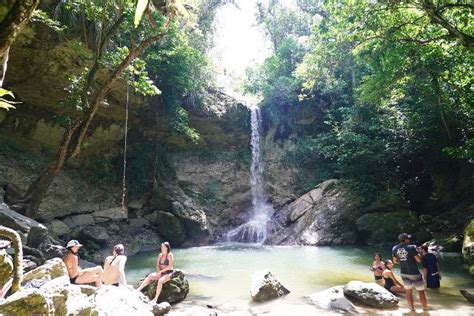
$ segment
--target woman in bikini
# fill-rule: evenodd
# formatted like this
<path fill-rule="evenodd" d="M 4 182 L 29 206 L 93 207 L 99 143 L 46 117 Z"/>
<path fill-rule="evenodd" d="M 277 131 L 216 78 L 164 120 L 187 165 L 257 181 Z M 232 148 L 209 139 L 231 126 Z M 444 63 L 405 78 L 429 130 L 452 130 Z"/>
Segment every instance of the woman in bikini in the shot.
<path fill-rule="evenodd" d="M 385 263 L 385 265 L 386 269 L 383 271 L 382 276 L 384 280 L 384 287 L 389 291 L 395 294 L 398 293 L 405 293 L 405 289 L 401 283 L 397 280 L 392 271 L 392 270 L 394 266 L 392 261 L 388 259 Z"/>
<path fill-rule="evenodd" d="M 382 274 L 386 267 L 382 261 L 382 258 L 380 253 L 375 253 L 374 256 L 374 261 L 371 266 L 370 269 L 372 272 L 373 270 L 375 282 L 379 284 L 383 284 L 383 281 Z"/>
<path fill-rule="evenodd" d="M 124 247 L 122 244 L 118 244 L 113 247 L 112 256 L 106 257 L 104 264 L 104 271 L 102 281 L 103 279 L 104 284 L 117 286 L 120 285 L 127 285 L 124 268 L 125 268 L 125 264 L 127 260 L 127 256 L 123 255 L 124 251 Z"/>
<path fill-rule="evenodd" d="M 158 282 L 154 299 L 150 301 L 150 304 L 156 304 L 157 301 L 162 289 L 163 284 L 169 281 L 173 272 L 173 262 L 174 258 L 171 252 L 171 248 L 169 242 L 165 242 L 161 244 L 161 252 L 157 259 L 156 269 L 157 271 L 148 275 L 142 283 L 136 290 L 140 291 L 145 287 L 152 281 L 158 280 Z"/>

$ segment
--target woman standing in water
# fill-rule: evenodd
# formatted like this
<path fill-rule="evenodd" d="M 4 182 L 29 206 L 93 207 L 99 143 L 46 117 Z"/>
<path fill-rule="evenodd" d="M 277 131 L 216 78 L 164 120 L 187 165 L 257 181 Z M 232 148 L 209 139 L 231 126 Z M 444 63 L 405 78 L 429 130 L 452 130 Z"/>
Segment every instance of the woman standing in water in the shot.
<path fill-rule="evenodd" d="M 370 266 L 370 270 L 374 272 L 374 274 L 375 282 L 379 284 L 383 284 L 383 281 L 382 274 L 386 267 L 382 261 L 382 258 L 380 253 L 375 253 L 374 256 L 374 263 L 373 261 L 371 268 Z"/>
<path fill-rule="evenodd" d="M 384 280 L 384 287 L 389 291 L 395 294 L 396 293 L 405 293 L 405 289 L 402 285 L 396 278 L 393 273 L 392 270 L 394 266 L 392 261 L 391 260 L 387 260 L 386 262 L 385 260 L 385 265 L 386 269 L 383 271 L 382 276 Z"/>
<path fill-rule="evenodd" d="M 439 265 L 437 257 L 432 253 L 428 253 L 428 246 L 424 244 L 421 247 L 422 256 L 423 274 L 425 281 L 426 279 L 426 284 L 427 288 L 436 289 L 440 288 L 440 284 L 441 276 L 439 270 Z"/>
<path fill-rule="evenodd" d="M 171 277 L 173 270 L 173 261 L 174 259 L 169 242 L 163 242 L 161 245 L 161 252 L 157 259 L 156 268 L 156 272 L 149 274 L 138 288 L 137 290 L 140 291 L 145 287 L 152 281 L 158 280 L 155 297 L 150 302 L 150 304 L 156 304 L 157 301 L 162 289 L 163 284 L 169 281 Z"/>

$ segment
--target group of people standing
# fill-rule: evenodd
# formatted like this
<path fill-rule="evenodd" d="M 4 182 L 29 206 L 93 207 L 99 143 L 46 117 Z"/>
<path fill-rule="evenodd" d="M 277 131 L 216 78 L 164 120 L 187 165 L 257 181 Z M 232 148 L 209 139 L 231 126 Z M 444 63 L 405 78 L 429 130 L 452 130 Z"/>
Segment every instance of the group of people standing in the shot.
<path fill-rule="evenodd" d="M 66 247 L 68 251 L 64 259 L 70 279 L 71 284 L 89 284 L 94 283 L 96 287 L 100 287 L 102 284 L 118 286 L 127 286 L 127 282 L 125 274 L 125 266 L 127 258 L 124 254 L 124 245 L 118 244 L 113 247 L 112 254 L 105 259 L 103 267 L 99 266 L 83 269 L 79 268 L 79 261 L 78 252 L 82 245 L 76 240 L 70 240 Z M 150 302 L 150 304 L 156 303 L 161 292 L 163 284 L 170 280 L 173 272 L 173 256 L 169 242 L 163 242 L 161 245 L 161 252 L 157 258 L 156 271 L 148 275 L 136 290 L 140 291 L 152 281 L 158 281 L 155 296 Z"/>
<path fill-rule="evenodd" d="M 425 282 L 427 287 L 433 289 L 439 288 L 441 278 L 438 261 L 435 255 L 428 251 L 428 246 L 424 245 L 419 248 L 410 244 L 411 235 L 403 233 L 398 236 L 400 243 L 392 248 L 392 260 L 383 261 L 381 256 L 378 252 L 374 256 L 374 261 L 370 269 L 374 274 L 375 281 L 394 294 L 405 293 L 408 305 L 411 311 L 415 311 L 413 296 L 413 287 L 417 290 L 419 294 L 420 302 L 424 310 L 428 310 L 428 305 L 425 292 Z M 393 273 L 394 263 L 399 264 L 401 272 L 401 277 L 403 281 L 403 285 L 399 282 Z M 423 268 L 421 274 L 418 268 L 418 263 L 421 263 Z"/>

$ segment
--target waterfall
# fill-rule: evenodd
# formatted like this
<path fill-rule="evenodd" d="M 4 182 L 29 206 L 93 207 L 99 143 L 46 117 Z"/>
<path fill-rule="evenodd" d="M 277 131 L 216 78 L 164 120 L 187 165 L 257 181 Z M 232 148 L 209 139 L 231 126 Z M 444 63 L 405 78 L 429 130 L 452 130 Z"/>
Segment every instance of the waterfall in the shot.
<path fill-rule="evenodd" d="M 263 182 L 263 166 L 261 158 L 260 140 L 261 120 L 261 114 L 258 107 L 251 107 L 251 146 L 252 160 L 250 172 L 251 174 L 250 179 L 252 199 L 252 216 L 249 221 L 228 232 L 227 237 L 228 241 L 263 244 L 267 237 L 267 224 L 273 212 L 272 206 L 266 202 L 267 198 L 264 191 Z"/>

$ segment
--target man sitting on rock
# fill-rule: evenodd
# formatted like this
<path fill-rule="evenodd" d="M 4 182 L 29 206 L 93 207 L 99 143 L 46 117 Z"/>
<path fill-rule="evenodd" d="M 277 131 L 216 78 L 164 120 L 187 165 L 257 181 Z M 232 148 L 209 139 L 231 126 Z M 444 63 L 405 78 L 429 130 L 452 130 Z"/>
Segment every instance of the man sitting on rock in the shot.
<path fill-rule="evenodd" d="M 84 284 L 95 283 L 96 287 L 100 287 L 102 283 L 103 270 L 101 266 L 97 266 L 92 268 L 83 269 L 79 268 L 77 252 L 82 245 L 76 240 L 70 240 L 67 244 L 68 253 L 66 255 L 64 259 L 68 272 L 71 284 Z"/>
<path fill-rule="evenodd" d="M 12 258 L 10 256 L 5 250 L 10 247 L 10 241 L 4 240 L 0 240 L 0 299 L 3 299 L 8 291 L 11 287 L 13 282 L 13 278 L 12 277 L 14 269 Z"/>
<path fill-rule="evenodd" d="M 427 310 L 428 308 L 424 285 L 423 278 L 416 264 L 422 261 L 421 257 L 418 252 L 415 245 L 409 245 L 411 235 L 403 233 L 398 236 L 400 243 L 392 248 L 393 262 L 400 264 L 401 272 L 401 277 L 404 282 L 406 297 L 408 305 L 411 311 L 415 311 L 412 291 L 413 287 L 418 291 L 420 300 L 424 310 Z"/>

